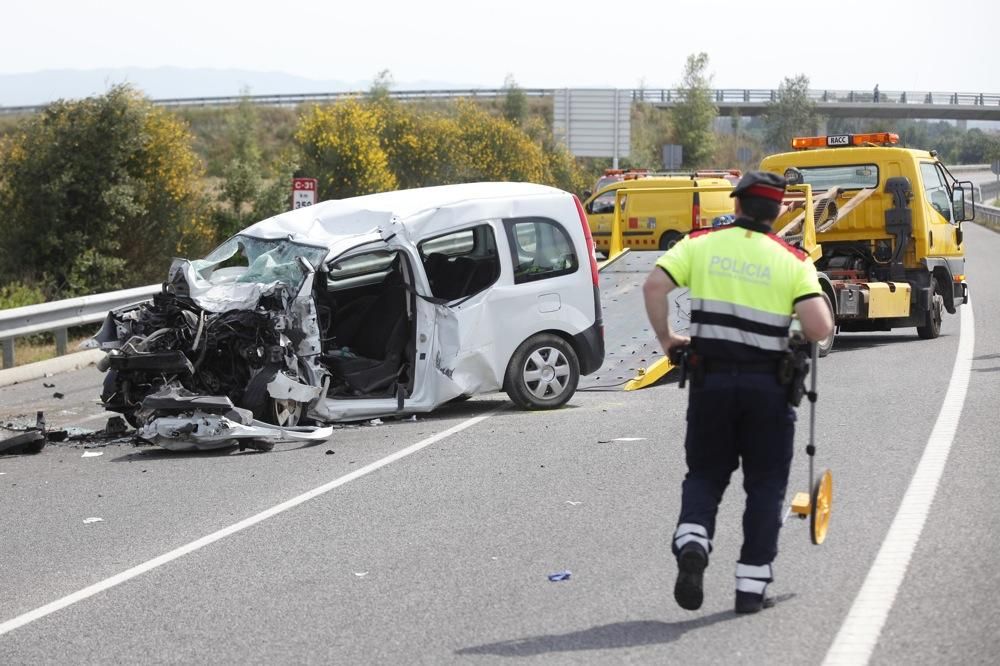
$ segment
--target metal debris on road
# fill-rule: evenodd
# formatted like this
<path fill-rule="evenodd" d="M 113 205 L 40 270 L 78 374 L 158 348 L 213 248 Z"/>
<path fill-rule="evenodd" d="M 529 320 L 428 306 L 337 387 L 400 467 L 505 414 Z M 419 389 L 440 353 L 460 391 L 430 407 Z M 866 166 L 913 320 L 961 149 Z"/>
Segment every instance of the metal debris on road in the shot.
<path fill-rule="evenodd" d="M 360 578 L 361 577 L 367 576 L 369 572 L 367 571 L 363 571 L 365 572 L 354 572 L 355 576 Z"/>
<path fill-rule="evenodd" d="M 335 453 L 335 451 L 331 450 L 326 450 L 325 455 L 334 455 Z"/>
<path fill-rule="evenodd" d="M 65 397 L 63 393 L 59 392 L 55 392 L 54 394 L 53 392 L 53 398 L 59 399 L 63 399 Z"/>
<path fill-rule="evenodd" d="M 583 501 L 566 501 L 566 504 L 568 504 L 572 506 L 576 506 L 583 503 L 581 502 Z"/>
<path fill-rule="evenodd" d="M 103 522 L 103 518 L 97 517 L 88 517 L 83 520 L 84 525 L 85 524 L 90 524 L 99 522 Z"/>
<path fill-rule="evenodd" d="M 53 383 L 43 382 L 43 387 L 48 388 L 54 388 L 55 386 L 55 384 Z"/>
<path fill-rule="evenodd" d="M 567 570 L 559 572 L 550 574 L 548 576 L 549 581 L 553 582 L 557 582 L 566 581 L 570 579 L 571 575 L 571 571 Z"/>
<path fill-rule="evenodd" d="M 104 452 L 87 450 L 83 453 L 81 457 L 83 458 L 94 457 L 102 456 Z"/>

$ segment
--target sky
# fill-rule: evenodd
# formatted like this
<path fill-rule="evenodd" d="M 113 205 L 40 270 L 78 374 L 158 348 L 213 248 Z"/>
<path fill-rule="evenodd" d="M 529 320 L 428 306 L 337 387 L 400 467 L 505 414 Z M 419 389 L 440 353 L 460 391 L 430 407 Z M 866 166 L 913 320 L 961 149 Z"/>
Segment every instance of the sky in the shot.
<path fill-rule="evenodd" d="M 774 88 L 787 76 L 807 74 L 812 88 L 866 90 L 878 83 L 882 91 L 921 90 L 1000 93 L 1000 54 L 996 35 L 1000 28 L 1000 3 L 995 0 L 905 1 L 843 0 L 827 2 L 771 0 L 767 2 L 650 2 L 510 0 L 503 2 L 424 0 L 335 1 L 179 0 L 152 2 L 144 0 L 5 0 L 0 11 L 0 74 L 17 74 L 56 69 L 76 69 L 177 67 L 277 71 L 320 80 L 369 81 L 379 72 L 388 69 L 396 82 L 430 81 L 499 88 L 509 74 L 522 87 L 670 87 L 679 84 L 687 55 L 706 51 L 715 88 Z"/>

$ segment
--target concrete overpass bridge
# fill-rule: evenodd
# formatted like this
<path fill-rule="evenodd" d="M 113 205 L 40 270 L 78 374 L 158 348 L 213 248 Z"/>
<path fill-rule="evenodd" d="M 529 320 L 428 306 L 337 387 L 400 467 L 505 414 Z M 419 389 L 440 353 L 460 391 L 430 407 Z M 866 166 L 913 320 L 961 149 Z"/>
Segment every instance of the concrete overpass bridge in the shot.
<path fill-rule="evenodd" d="M 881 91 L 876 101 L 873 89 L 863 90 L 809 90 L 808 95 L 816 104 L 818 112 L 829 117 L 850 117 L 973 120 L 1000 120 L 1000 93 L 940 91 Z M 260 105 L 279 106 L 294 106 L 307 103 L 325 103 L 348 97 L 364 96 L 367 91 L 335 91 L 337 92 L 157 99 L 152 102 L 156 105 L 178 107 L 214 107 L 231 106 L 247 100 Z M 777 100 L 780 92 L 776 89 L 713 89 L 712 95 L 722 117 L 735 112 L 742 116 L 755 116 L 765 113 L 769 104 Z M 613 93 L 620 100 L 646 101 L 658 107 L 669 108 L 684 100 L 686 91 L 681 89 L 575 89 L 572 91 Z M 502 97 L 509 91 L 503 88 L 474 88 L 446 90 L 392 90 L 389 95 L 402 100 L 475 98 L 482 99 Z M 522 91 L 530 97 L 551 98 L 568 91 L 562 88 L 529 88 Z M 43 106 L 0 106 L 0 114 L 34 113 Z"/>
<path fill-rule="evenodd" d="M 807 95 L 814 102 L 819 113 L 831 118 L 854 117 L 900 119 L 1000 120 L 1000 94 L 975 92 L 909 91 L 880 91 L 876 100 L 875 89 L 865 91 L 849 90 L 810 90 Z M 721 116 L 736 114 L 743 116 L 756 116 L 766 113 L 768 106 L 779 99 L 779 91 L 775 89 L 714 89 L 712 95 Z M 671 108 L 685 99 L 686 91 L 682 89 L 643 89 L 632 91 L 632 99 L 645 101 L 662 108 Z"/>

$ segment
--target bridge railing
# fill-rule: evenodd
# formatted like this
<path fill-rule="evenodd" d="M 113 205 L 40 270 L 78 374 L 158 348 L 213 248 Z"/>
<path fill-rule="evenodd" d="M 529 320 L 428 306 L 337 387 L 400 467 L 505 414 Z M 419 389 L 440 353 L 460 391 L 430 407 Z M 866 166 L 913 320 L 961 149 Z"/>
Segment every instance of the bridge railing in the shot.
<path fill-rule="evenodd" d="M 366 96 L 368 91 L 339 91 L 315 93 L 175 98 L 151 100 L 153 104 L 170 107 L 220 107 L 236 105 L 244 101 L 267 106 L 293 106 L 310 103 L 327 103 L 350 97 Z M 1000 94 L 979 92 L 937 91 L 879 91 L 878 103 L 954 106 L 1000 106 Z M 402 100 L 476 98 L 488 99 L 502 97 L 510 91 L 506 88 L 469 88 L 442 90 L 394 90 L 387 92 L 390 97 Z M 778 100 L 781 91 L 774 89 L 737 89 L 724 88 L 711 90 L 711 95 L 716 103 L 736 104 L 740 103 L 764 104 Z M 860 90 L 830 90 L 808 90 L 809 98 L 819 104 L 871 104 L 876 102 L 874 89 Z M 624 89 L 624 93 L 637 100 L 663 104 L 672 104 L 685 100 L 685 89 L 644 89 Z M 0 106 L 0 114 L 25 114 L 40 111 L 44 105 L 31 106 Z M 551 97 L 556 91 L 551 88 L 527 88 L 520 91 L 530 97 Z"/>
<path fill-rule="evenodd" d="M 875 103 L 941 105 L 956 106 L 1000 106 L 1000 94 L 973 92 L 914 91 L 879 91 L 877 100 L 874 89 L 867 90 L 809 90 L 807 94 L 809 99 L 820 105 L 827 103 L 846 104 L 871 104 Z M 717 103 L 730 103 L 764 104 L 778 101 L 781 92 L 776 89 L 715 89 L 710 91 L 712 99 Z M 639 89 L 631 91 L 634 100 L 665 104 L 683 102 L 688 94 L 685 89 Z"/>

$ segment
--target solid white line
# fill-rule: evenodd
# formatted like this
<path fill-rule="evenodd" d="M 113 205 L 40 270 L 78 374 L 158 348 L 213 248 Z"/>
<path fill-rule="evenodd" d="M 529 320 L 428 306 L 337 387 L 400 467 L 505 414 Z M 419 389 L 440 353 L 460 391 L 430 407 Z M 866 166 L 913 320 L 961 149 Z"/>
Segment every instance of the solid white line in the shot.
<path fill-rule="evenodd" d="M 439 441 L 488 419 L 501 409 L 502 405 L 485 414 L 472 418 L 343 476 L 234 524 L 210 534 L 92 585 L 0 624 L 0 636 L 97 594 L 243 530 L 397 461 Z"/>
<path fill-rule="evenodd" d="M 823 666 L 863 665 L 868 663 L 903 579 L 932 505 L 958 426 L 970 379 L 975 337 L 972 307 L 971 302 L 961 308 L 961 324 L 959 345 L 952 374 L 942 406 L 920 461 L 878 554 L 845 620 L 826 655 Z"/>

